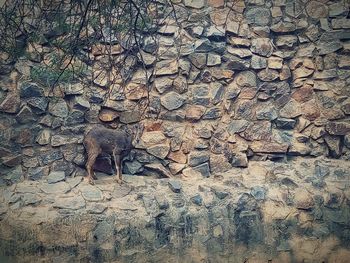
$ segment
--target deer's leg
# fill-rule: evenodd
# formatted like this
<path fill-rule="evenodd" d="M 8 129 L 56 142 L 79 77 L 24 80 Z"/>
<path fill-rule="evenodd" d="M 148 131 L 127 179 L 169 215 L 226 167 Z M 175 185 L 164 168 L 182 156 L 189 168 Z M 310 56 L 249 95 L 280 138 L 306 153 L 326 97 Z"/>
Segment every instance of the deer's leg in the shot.
<path fill-rule="evenodd" d="M 88 181 L 90 184 L 94 184 L 94 179 L 97 177 L 94 175 L 93 166 L 95 162 L 97 157 L 98 157 L 99 153 L 95 151 L 92 152 L 88 152 L 88 159 L 86 165 L 86 169 L 88 173 L 88 178 L 87 176 Z"/>
<path fill-rule="evenodd" d="M 121 162 L 121 158 L 120 154 L 116 153 L 116 151 L 113 151 L 113 155 L 115 163 L 116 173 L 116 179 L 117 183 L 122 184 L 122 177 Z"/>

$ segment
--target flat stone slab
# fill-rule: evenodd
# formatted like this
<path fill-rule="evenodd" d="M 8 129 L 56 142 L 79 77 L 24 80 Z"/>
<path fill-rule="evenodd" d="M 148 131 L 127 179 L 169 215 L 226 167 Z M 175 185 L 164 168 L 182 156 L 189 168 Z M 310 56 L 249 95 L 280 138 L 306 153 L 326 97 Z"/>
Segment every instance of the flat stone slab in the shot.
<path fill-rule="evenodd" d="M 83 185 L 85 186 L 80 186 L 80 191 L 83 197 L 86 201 L 95 202 L 102 201 L 103 199 L 103 195 L 102 191 L 98 188 L 94 186 L 90 185 Z"/>
<path fill-rule="evenodd" d="M 64 180 L 65 178 L 65 172 L 63 171 L 53 171 L 55 172 L 51 172 L 48 176 L 47 181 L 49 184 L 53 184 Z"/>
<path fill-rule="evenodd" d="M 55 184 L 43 183 L 40 185 L 39 186 L 39 187 L 44 193 L 49 194 L 63 194 L 68 192 L 71 190 L 70 185 L 64 182 L 59 182 Z"/>
<path fill-rule="evenodd" d="M 80 196 L 75 196 L 73 197 L 60 197 L 56 199 L 54 204 L 53 205 L 54 208 L 64 209 L 77 210 L 85 207 L 85 199 Z"/>

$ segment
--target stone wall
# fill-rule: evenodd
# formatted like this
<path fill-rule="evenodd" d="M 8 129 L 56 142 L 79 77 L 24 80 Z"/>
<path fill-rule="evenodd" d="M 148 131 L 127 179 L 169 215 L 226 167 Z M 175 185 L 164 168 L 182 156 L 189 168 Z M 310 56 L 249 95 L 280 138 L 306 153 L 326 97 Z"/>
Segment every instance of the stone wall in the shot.
<path fill-rule="evenodd" d="M 1 70 L 0 111 L 0 130 L 1 184 L 8 184 L 26 178 L 35 180 L 57 171 L 63 171 L 66 176 L 84 174 L 85 153 L 81 143 L 87 127 L 100 122 L 115 128 L 121 123 L 131 125 L 142 120 L 145 128 L 140 142 L 124 164 L 124 174 L 150 174 L 152 170 L 170 172 L 174 175 L 199 173 L 206 177 L 212 174 L 226 171 L 232 167 L 246 167 L 249 160 L 283 159 L 289 156 L 325 156 L 348 159 L 350 151 L 349 123 L 350 105 L 349 95 L 350 39 L 350 21 L 348 17 L 349 1 L 253 0 L 239 1 L 207 0 L 172 1 L 177 16 L 170 15 L 164 20 L 155 37 L 145 37 L 141 47 L 142 66 L 135 57 L 126 61 L 123 71 L 131 73 L 125 86 L 109 82 L 110 71 L 104 71 L 101 66 L 107 46 L 102 43 L 94 47 L 89 54 L 96 62 L 88 71 L 95 76 L 93 84 L 77 83 L 61 84 L 51 89 L 30 79 L 30 70 L 51 52 L 50 48 L 38 45 L 44 56 L 40 58 L 28 47 L 27 56 L 13 63 L 2 65 Z M 101 158 L 96 168 L 111 173 L 109 156 Z M 124 56 L 122 44 L 112 43 L 113 54 L 116 58 Z M 142 108 L 141 101 L 146 101 L 147 109 Z"/>

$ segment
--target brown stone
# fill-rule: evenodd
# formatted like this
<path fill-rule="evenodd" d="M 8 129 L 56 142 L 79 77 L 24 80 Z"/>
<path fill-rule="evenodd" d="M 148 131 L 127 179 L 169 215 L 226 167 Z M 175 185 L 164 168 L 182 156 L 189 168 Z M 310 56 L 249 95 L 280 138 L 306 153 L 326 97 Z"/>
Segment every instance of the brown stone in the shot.
<path fill-rule="evenodd" d="M 167 158 L 169 158 L 169 159 L 181 164 L 185 164 L 187 162 L 187 158 L 186 154 L 185 154 L 181 151 L 174 151 L 176 152 L 171 152 L 169 153 Z"/>
<path fill-rule="evenodd" d="M 146 146 L 147 146 L 164 143 L 165 142 L 167 138 L 164 135 L 162 131 L 146 131 L 148 132 L 144 132 L 141 137 L 141 143 Z"/>
<path fill-rule="evenodd" d="M 222 154 L 211 154 L 210 157 L 210 167 L 211 173 L 215 174 L 225 172 L 231 169 L 232 167 L 232 166 L 226 157 Z"/>
<path fill-rule="evenodd" d="M 303 116 L 307 119 L 311 121 L 317 119 L 320 115 L 320 110 L 315 99 L 313 99 L 306 102 L 301 105 L 301 111 Z"/>
<path fill-rule="evenodd" d="M 212 77 L 218 80 L 227 79 L 232 79 L 234 74 L 234 71 L 225 69 L 218 68 L 214 67 L 216 68 L 210 68 L 210 70 Z"/>
<path fill-rule="evenodd" d="M 283 65 L 279 75 L 280 80 L 286 80 L 290 78 L 291 76 L 291 72 L 288 66 L 287 65 Z"/>
<path fill-rule="evenodd" d="M 264 140 L 269 141 L 269 140 L 271 137 L 271 125 L 270 121 L 257 121 L 249 124 L 245 131 L 241 133 L 241 136 L 245 139 L 250 141 L 259 140 Z"/>
<path fill-rule="evenodd" d="M 273 81 L 279 78 L 279 72 L 275 70 L 267 68 L 258 72 L 258 78 L 262 80 L 263 81 Z"/>
<path fill-rule="evenodd" d="M 293 79 L 295 80 L 300 78 L 304 78 L 310 76 L 314 71 L 313 69 L 309 69 L 305 67 L 300 67 L 296 69 L 293 72 Z"/>
<path fill-rule="evenodd" d="M 164 60 L 157 62 L 155 68 L 155 76 L 159 76 L 168 75 L 174 74 L 178 72 L 178 61 L 176 60 Z"/>
<path fill-rule="evenodd" d="M 191 120 L 199 120 L 203 115 L 206 109 L 204 106 L 196 105 L 190 105 L 186 110 L 186 119 Z"/>
<path fill-rule="evenodd" d="M 172 174 L 175 175 L 182 171 L 186 166 L 185 164 L 175 163 L 170 163 L 169 165 L 169 169 Z"/>
<path fill-rule="evenodd" d="M 0 111 L 2 111 L 8 113 L 16 113 L 19 111 L 20 107 L 20 98 L 18 94 L 14 92 L 9 92 L 4 100 L 0 105 Z"/>
<path fill-rule="evenodd" d="M 137 83 L 132 83 L 131 81 L 125 88 L 124 92 L 127 99 L 132 100 L 139 100 L 148 96 L 148 92 L 147 87 L 146 85 Z"/>
<path fill-rule="evenodd" d="M 318 18 L 324 18 L 328 16 L 328 7 L 324 4 L 318 1 L 310 1 L 306 6 L 306 10 L 308 15 L 313 18 L 317 19 Z"/>
<path fill-rule="evenodd" d="M 272 57 L 268 58 L 268 67 L 272 69 L 281 69 L 283 65 L 283 59 L 276 57 Z"/>
<path fill-rule="evenodd" d="M 280 117 L 287 118 L 294 118 L 299 116 L 302 114 L 300 105 L 296 100 L 292 99 L 280 110 Z"/>
<path fill-rule="evenodd" d="M 311 194 L 306 190 L 301 188 L 297 188 L 294 195 L 294 203 L 297 208 L 302 209 L 311 209 L 314 205 L 314 201 Z"/>
<path fill-rule="evenodd" d="M 20 155 L 9 155 L 11 156 L 7 156 L 3 158 L 1 159 L 3 160 L 1 160 L 3 164 L 9 167 L 14 167 L 20 164 L 21 164 L 22 160 L 22 156 Z"/>
<path fill-rule="evenodd" d="M 285 153 L 287 152 L 288 146 L 287 144 L 282 144 L 274 142 L 262 141 L 254 141 L 250 146 L 253 152 L 260 153 Z"/>
<path fill-rule="evenodd" d="M 119 117 L 119 113 L 113 110 L 109 109 L 102 109 L 99 113 L 99 119 L 104 122 L 109 122 L 113 121 L 117 118 Z"/>
<path fill-rule="evenodd" d="M 326 135 L 325 134 L 324 139 L 328 148 L 328 156 L 335 158 L 339 158 L 341 155 L 341 141 L 339 136 L 332 136 Z"/>
<path fill-rule="evenodd" d="M 224 6 L 224 0 L 208 0 L 208 4 L 213 7 L 220 7 Z"/>
<path fill-rule="evenodd" d="M 312 99 L 314 94 L 312 87 L 306 86 L 305 86 L 298 89 L 292 94 L 292 98 L 301 103 L 308 101 Z"/>
<path fill-rule="evenodd" d="M 337 122 L 331 121 L 333 122 L 328 122 L 326 125 L 326 131 L 330 133 L 328 134 L 335 135 L 348 135 L 346 134 L 350 133 L 350 123 L 346 122 Z"/>

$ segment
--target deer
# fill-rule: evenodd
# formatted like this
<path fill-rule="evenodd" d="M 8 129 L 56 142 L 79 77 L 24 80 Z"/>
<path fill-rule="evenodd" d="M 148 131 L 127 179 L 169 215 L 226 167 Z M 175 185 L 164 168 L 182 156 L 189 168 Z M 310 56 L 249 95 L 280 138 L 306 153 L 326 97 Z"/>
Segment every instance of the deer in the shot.
<path fill-rule="evenodd" d="M 88 174 L 87 179 L 89 183 L 93 185 L 95 180 L 98 180 L 93 170 L 94 165 L 97 157 L 103 152 L 111 155 L 114 160 L 116 181 L 119 185 L 123 183 L 122 176 L 122 162 L 124 157 L 128 156 L 128 155 L 133 147 L 133 141 L 137 142 L 139 139 L 141 133 L 142 125 L 138 124 L 135 124 L 132 129 L 119 130 L 115 130 L 107 128 L 100 126 L 93 128 L 84 135 L 83 144 L 85 148 L 87 153 L 87 157 L 86 168 Z"/>

